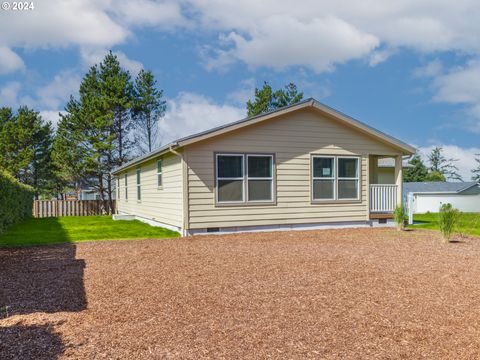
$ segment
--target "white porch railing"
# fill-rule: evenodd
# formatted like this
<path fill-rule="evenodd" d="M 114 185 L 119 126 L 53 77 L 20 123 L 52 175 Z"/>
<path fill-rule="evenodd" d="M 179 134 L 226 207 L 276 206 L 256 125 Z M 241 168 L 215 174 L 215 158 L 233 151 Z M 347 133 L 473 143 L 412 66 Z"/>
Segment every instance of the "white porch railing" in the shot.
<path fill-rule="evenodd" d="M 392 213 L 397 205 L 397 185 L 393 184 L 370 184 L 370 212 L 375 213 Z"/>

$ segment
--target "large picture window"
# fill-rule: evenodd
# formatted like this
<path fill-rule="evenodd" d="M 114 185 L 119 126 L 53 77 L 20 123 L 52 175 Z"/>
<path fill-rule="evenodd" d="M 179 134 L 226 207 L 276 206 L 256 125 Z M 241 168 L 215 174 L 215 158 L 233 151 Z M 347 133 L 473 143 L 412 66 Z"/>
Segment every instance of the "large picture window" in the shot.
<path fill-rule="evenodd" d="M 217 203 L 242 203 L 273 202 L 273 155 L 253 154 L 216 154 L 216 177 Z"/>
<path fill-rule="evenodd" d="M 312 157 L 312 199 L 317 201 L 330 200 L 359 200 L 359 157 L 329 156 L 318 156 L 316 155 Z"/>

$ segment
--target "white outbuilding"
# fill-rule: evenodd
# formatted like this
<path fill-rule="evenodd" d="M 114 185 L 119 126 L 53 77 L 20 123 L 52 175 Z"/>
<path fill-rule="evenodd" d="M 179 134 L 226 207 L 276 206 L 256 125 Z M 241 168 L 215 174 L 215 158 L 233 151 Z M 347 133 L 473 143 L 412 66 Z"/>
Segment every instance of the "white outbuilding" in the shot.
<path fill-rule="evenodd" d="M 454 207 L 463 212 L 480 212 L 480 185 L 475 182 L 412 182 L 410 183 L 404 183 L 404 204 L 409 208 L 409 212 L 413 214 L 432 212 L 438 212 L 442 204 L 449 203 Z"/>

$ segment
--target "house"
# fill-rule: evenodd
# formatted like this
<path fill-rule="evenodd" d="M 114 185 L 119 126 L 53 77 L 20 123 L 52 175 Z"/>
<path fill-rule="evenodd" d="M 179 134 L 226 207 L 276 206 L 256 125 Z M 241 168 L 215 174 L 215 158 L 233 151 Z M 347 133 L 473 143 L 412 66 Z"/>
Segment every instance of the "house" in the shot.
<path fill-rule="evenodd" d="M 442 204 L 449 203 L 454 207 L 464 212 L 480 212 L 480 187 L 478 183 L 474 182 L 412 182 L 410 183 L 404 183 L 404 203 L 408 207 L 412 214 L 416 213 L 437 212 Z"/>
<path fill-rule="evenodd" d="M 416 152 L 413 147 L 312 99 L 308 100 L 265 114 L 245 119 L 177 140 L 118 168 L 113 172 L 117 182 L 117 218 L 133 218 L 179 231 L 183 234 L 280 229 L 303 229 L 330 226 L 365 226 L 387 222 L 397 204 L 402 204 L 402 157 Z M 378 183 L 378 161 L 383 158 L 393 158 L 395 163 L 393 180 L 388 183 Z"/>

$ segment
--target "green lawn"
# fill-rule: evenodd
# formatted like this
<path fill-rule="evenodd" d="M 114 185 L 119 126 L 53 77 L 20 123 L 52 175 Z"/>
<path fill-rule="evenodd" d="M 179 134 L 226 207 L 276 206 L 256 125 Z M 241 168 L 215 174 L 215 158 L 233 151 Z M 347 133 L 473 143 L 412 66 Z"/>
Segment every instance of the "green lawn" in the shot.
<path fill-rule="evenodd" d="M 480 236 L 480 213 L 462 213 L 458 224 L 457 231 L 458 232 L 471 235 Z M 420 223 L 413 226 L 415 227 L 439 230 L 438 229 L 438 213 L 428 213 L 426 214 L 418 214 L 414 215 L 414 222 L 418 222 Z"/>
<path fill-rule="evenodd" d="M 115 221 L 109 216 L 87 216 L 83 217 L 34 218 L 32 218 L 8 227 L 6 231 L 0 235 L 0 247 L 25 246 L 50 244 L 70 242 L 78 242 L 92 240 L 116 240 L 177 237 L 179 234 L 170 230 L 158 227 L 154 227 L 136 220 L 131 221 L 119 220 Z"/>

